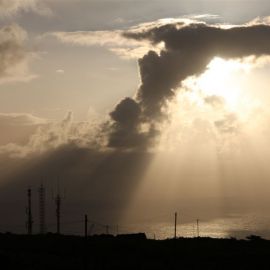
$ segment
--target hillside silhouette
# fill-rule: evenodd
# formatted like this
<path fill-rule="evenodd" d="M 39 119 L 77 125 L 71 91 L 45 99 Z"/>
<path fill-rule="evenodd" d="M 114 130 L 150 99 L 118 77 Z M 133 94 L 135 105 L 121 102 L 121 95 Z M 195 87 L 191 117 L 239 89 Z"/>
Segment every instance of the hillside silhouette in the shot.
<path fill-rule="evenodd" d="M 107 235 L 92 236 L 87 238 L 76 236 L 68 236 L 52 234 L 27 236 L 25 235 L 15 235 L 7 233 L 5 234 L 0 234 L 0 255 L 1 269 L 47 269 L 148 269 L 269 269 L 270 245 L 270 241 L 262 239 L 258 236 L 250 236 L 244 240 L 238 240 L 233 238 L 227 239 L 199 238 L 184 238 L 161 240 L 151 240 L 146 238 L 145 234 L 117 235 L 119 236 Z"/>

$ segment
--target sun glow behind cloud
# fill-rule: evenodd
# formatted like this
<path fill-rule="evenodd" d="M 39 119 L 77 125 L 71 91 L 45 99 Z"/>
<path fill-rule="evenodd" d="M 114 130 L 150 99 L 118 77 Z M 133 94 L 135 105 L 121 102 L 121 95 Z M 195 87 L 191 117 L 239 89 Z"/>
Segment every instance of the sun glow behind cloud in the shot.
<path fill-rule="evenodd" d="M 166 109 L 170 117 L 170 121 L 161 129 L 163 130 L 159 147 L 162 149 L 175 149 L 178 144 L 183 145 L 191 141 L 191 138 L 197 138 L 202 145 L 206 141 L 211 141 L 220 147 L 220 139 L 224 144 L 224 136 L 239 140 L 240 134 L 248 134 L 252 137 L 251 133 L 257 133 L 255 131 L 264 127 L 269 114 L 268 107 L 268 95 L 266 91 L 267 85 L 267 78 L 257 76 L 268 64 L 267 59 L 263 59 L 256 60 L 252 57 L 241 60 L 225 60 L 221 58 L 214 58 L 209 64 L 205 72 L 198 76 L 193 76 L 186 79 L 182 84 L 181 88 L 176 90 L 177 94 L 175 100 L 169 104 Z M 263 120 L 260 123 L 256 120 L 259 116 Z"/>
<path fill-rule="evenodd" d="M 235 60 L 225 60 L 221 58 L 215 57 L 209 64 L 206 71 L 198 77 L 193 77 L 189 78 L 184 82 L 184 86 L 191 90 L 192 92 L 196 91 L 196 95 L 200 94 L 206 97 L 216 97 L 220 98 L 220 102 L 224 101 L 224 105 L 230 110 L 235 111 L 240 111 L 244 105 L 252 106 L 253 102 L 246 90 L 242 88 L 241 84 L 243 79 L 248 76 L 252 68 L 251 58 L 245 61 Z"/>
<path fill-rule="evenodd" d="M 159 146 L 162 149 L 174 149 L 179 146 L 189 144 L 188 148 L 194 144 L 194 139 L 198 145 L 204 145 L 206 141 L 216 144 L 218 139 L 225 134 L 230 135 L 234 134 L 239 127 L 240 123 L 247 122 L 251 114 L 257 107 L 261 105 L 259 100 L 253 96 L 250 90 L 245 88 L 244 84 L 249 77 L 252 68 L 251 59 L 243 61 L 237 60 L 225 60 L 221 58 L 214 58 L 209 64 L 205 72 L 198 76 L 193 76 L 186 79 L 180 88 L 176 90 L 177 94 L 175 99 L 166 108 L 170 121 L 164 125 Z"/>
<path fill-rule="evenodd" d="M 198 87 L 206 94 L 210 96 L 213 95 L 219 96 L 223 98 L 228 106 L 235 110 L 241 94 L 241 90 L 235 81 L 234 72 L 242 69 L 246 70 L 249 66 L 236 61 L 230 60 L 232 61 L 226 61 L 220 58 L 214 58 L 209 65 L 207 70 L 198 80 Z"/>
<path fill-rule="evenodd" d="M 205 219 L 224 214 L 229 209 L 224 208 L 224 203 L 229 197 L 241 204 L 243 199 L 244 204 L 257 205 L 256 201 L 259 196 L 265 196 L 264 191 L 261 187 L 267 185 L 270 174 L 267 164 L 270 154 L 267 146 L 270 133 L 269 124 L 268 83 L 267 70 L 269 66 L 267 59 L 256 60 L 252 57 L 244 60 L 226 60 L 219 58 L 214 58 L 210 63 L 206 71 L 199 76 L 188 78 L 177 91 L 175 99 L 164 108 L 169 116 L 169 121 L 162 124 L 160 142 L 156 150 L 157 152 L 142 181 L 130 203 L 128 214 L 124 218 L 129 219 L 129 215 L 139 214 L 141 208 L 151 211 L 160 200 L 163 204 L 158 211 L 162 214 L 174 210 L 182 213 L 182 222 L 188 224 L 198 216 Z M 221 228 L 225 234 L 226 236 L 226 228 Z M 188 212 L 190 216 L 184 216 Z M 145 201 L 147 197 L 147 207 Z"/>

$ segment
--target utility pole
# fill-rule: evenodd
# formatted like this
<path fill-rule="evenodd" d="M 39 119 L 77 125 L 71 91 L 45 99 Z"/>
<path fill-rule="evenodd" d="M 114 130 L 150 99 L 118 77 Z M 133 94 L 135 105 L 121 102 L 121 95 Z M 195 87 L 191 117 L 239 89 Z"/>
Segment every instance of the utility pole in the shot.
<path fill-rule="evenodd" d="M 200 237 L 199 224 L 199 219 L 196 220 L 197 226 L 197 237 Z"/>
<path fill-rule="evenodd" d="M 31 196 L 32 196 L 31 192 L 31 188 L 30 187 L 27 191 L 28 204 L 27 211 L 27 229 L 28 235 L 31 235 L 32 233 L 33 220 L 32 217 L 32 207 Z"/>
<path fill-rule="evenodd" d="M 39 213 L 40 229 L 40 234 L 44 234 L 46 232 L 45 215 L 45 187 L 44 189 L 43 185 L 42 183 L 39 189 Z"/>
<path fill-rule="evenodd" d="M 174 226 L 174 239 L 178 238 L 177 237 L 177 212 L 175 212 Z"/>
<path fill-rule="evenodd" d="M 84 229 L 85 239 L 87 239 L 88 235 L 88 217 L 89 216 L 85 215 L 84 224 Z"/>

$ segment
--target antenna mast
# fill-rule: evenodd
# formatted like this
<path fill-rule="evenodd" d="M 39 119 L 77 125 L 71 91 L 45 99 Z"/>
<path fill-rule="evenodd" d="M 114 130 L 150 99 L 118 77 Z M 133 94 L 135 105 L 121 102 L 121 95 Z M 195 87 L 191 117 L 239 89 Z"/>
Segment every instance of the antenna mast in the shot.
<path fill-rule="evenodd" d="M 46 214 L 45 209 L 45 189 L 42 183 L 39 189 L 39 213 L 40 229 L 40 234 L 42 234 L 46 233 L 45 215 Z"/>
<path fill-rule="evenodd" d="M 177 236 L 177 212 L 175 212 L 174 226 L 174 237 L 176 240 Z"/>
<path fill-rule="evenodd" d="M 62 198 L 60 194 L 59 182 L 58 180 L 57 194 L 55 198 L 56 210 L 57 227 L 57 234 L 60 234 L 61 230 L 60 231 L 61 222 L 60 224 L 61 218 L 61 208 Z"/>
<path fill-rule="evenodd" d="M 27 191 L 28 204 L 27 211 L 27 229 L 28 235 L 31 235 L 32 233 L 33 220 L 32 217 L 32 205 L 31 196 L 32 196 L 31 192 L 31 188 L 30 187 Z"/>
<path fill-rule="evenodd" d="M 200 237 L 199 222 L 199 219 L 196 220 L 197 226 L 197 237 Z"/>
<path fill-rule="evenodd" d="M 57 226 L 57 234 L 60 234 L 60 222 L 61 212 L 60 214 L 61 208 L 61 198 L 59 193 L 58 193 L 55 199 L 56 206 L 56 210 Z"/>

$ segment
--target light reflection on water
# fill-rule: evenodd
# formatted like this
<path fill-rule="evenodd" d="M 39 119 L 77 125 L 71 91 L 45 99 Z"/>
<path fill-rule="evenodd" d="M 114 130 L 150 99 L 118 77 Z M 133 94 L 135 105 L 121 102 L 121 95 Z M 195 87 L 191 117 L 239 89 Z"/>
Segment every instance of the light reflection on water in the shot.
<path fill-rule="evenodd" d="M 256 216 L 254 213 L 249 215 L 237 216 L 238 215 L 223 218 L 219 218 L 207 221 L 199 220 L 199 236 L 206 237 L 225 238 L 229 237 L 244 238 L 249 235 L 253 234 L 255 235 L 259 235 L 265 238 L 270 239 L 270 216 Z M 140 232 L 145 232 L 148 238 L 164 239 L 168 238 L 172 238 L 174 235 L 174 226 L 173 221 L 171 223 L 165 222 L 158 222 L 131 224 L 119 228 L 119 233 Z M 178 224 L 177 229 L 177 237 L 197 237 L 197 229 L 196 220 L 193 222 L 183 223 Z"/>

